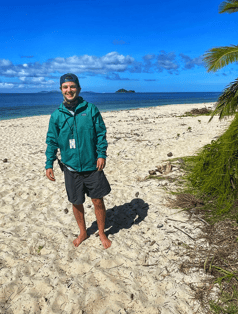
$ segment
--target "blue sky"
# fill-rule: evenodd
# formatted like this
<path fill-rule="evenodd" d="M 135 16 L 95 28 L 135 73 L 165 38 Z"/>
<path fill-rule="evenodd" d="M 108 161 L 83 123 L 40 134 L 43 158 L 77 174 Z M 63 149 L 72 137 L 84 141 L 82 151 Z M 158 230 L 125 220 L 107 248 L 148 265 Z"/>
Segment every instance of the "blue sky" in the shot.
<path fill-rule="evenodd" d="M 143 1 L 125 0 L 118 2 L 106 0 L 102 1 L 96 0 L 67 1 L 57 0 L 43 0 L 35 2 L 23 0 L 19 1 L 4 2 L 1 6 L 1 15 L 0 38 L 1 45 L 0 56 L 0 92 L 35 92 L 45 90 L 55 90 L 59 88 L 59 77 L 64 74 L 70 72 L 78 75 L 83 91 L 108 92 L 114 92 L 120 88 L 132 89 L 138 92 L 169 92 L 222 91 L 226 85 L 238 77 L 237 64 L 233 64 L 214 73 L 208 73 L 203 62 L 203 54 L 212 47 L 225 46 L 236 43 L 238 13 L 230 14 L 218 14 L 219 5 L 222 1 L 212 0 L 208 1 L 202 0 L 193 3 L 187 0 L 156 1 L 152 0 Z"/>

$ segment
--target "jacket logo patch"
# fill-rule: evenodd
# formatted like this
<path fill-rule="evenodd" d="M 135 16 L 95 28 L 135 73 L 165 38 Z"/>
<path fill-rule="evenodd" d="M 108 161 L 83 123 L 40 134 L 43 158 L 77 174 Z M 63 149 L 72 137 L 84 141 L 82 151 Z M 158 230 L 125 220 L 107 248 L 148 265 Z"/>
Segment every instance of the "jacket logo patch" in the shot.
<path fill-rule="evenodd" d="M 82 113 L 81 116 L 86 116 L 87 114 L 86 113 Z"/>

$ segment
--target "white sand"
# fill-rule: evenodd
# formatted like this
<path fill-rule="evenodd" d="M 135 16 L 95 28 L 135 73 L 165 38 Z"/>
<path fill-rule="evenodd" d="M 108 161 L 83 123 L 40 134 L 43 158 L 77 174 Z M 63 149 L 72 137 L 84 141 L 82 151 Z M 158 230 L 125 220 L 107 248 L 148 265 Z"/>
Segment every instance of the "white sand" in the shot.
<path fill-rule="evenodd" d="M 204 104 L 192 105 L 174 105 L 116 112 L 102 113 L 108 132 L 108 157 L 105 171 L 112 188 L 111 194 L 104 199 L 107 209 L 107 228 L 113 227 L 113 234 L 108 237 L 112 240 L 112 247 L 105 251 L 93 230 L 96 225 L 93 207 L 90 199 L 85 200 L 86 221 L 91 237 L 75 249 L 71 241 L 78 235 L 78 228 L 65 192 L 63 175 L 55 162 L 56 183 L 49 181 L 45 176 L 45 138 L 48 126 L 49 116 L 44 116 L 0 121 L 0 173 L 0 250 L 0 313 L 48 313 L 68 313 L 107 314 L 116 313 L 171 314 L 203 313 L 199 303 L 193 299 L 193 292 L 187 284 L 203 285 L 204 274 L 191 272 L 186 275 L 178 271 L 183 258 L 183 249 L 179 242 L 194 246 L 195 242 L 186 235 L 172 226 L 176 226 L 196 238 L 202 223 L 187 221 L 188 217 L 184 214 L 166 206 L 166 186 L 155 180 L 139 182 L 137 178 L 143 178 L 167 157 L 167 153 L 172 152 L 174 158 L 191 155 L 227 129 L 228 121 L 219 122 L 216 116 L 208 125 L 209 117 L 176 117 L 193 108 L 203 108 Z M 185 223 L 166 220 L 168 217 Z M 6 157 L 8 162 L 2 162 Z M 139 191 L 139 197 L 134 196 Z M 188 127 L 193 128 L 190 133 Z M 163 224 L 162 228 L 156 227 Z"/>

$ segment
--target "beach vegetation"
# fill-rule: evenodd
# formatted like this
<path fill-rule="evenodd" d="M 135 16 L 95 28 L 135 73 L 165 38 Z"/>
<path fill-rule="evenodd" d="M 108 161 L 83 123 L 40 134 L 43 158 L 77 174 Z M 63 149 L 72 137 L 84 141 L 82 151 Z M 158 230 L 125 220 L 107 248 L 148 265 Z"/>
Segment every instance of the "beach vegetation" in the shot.
<path fill-rule="evenodd" d="M 146 181 L 152 179 L 160 181 L 169 181 L 167 182 L 172 183 L 176 181 L 177 179 L 173 177 L 174 178 L 167 176 L 167 177 L 159 175 L 150 175 L 146 176 L 143 180 L 140 181 Z"/>
<path fill-rule="evenodd" d="M 39 255 L 40 253 L 40 252 L 43 248 L 45 246 L 39 246 L 37 252 Z"/>
<path fill-rule="evenodd" d="M 198 154 L 190 158 L 189 162 L 192 166 L 188 176 L 188 180 L 192 187 L 200 194 L 213 200 L 216 210 L 216 216 L 225 214 L 232 211 L 234 219 L 238 219 L 238 210 L 234 209 L 238 196 L 238 131 L 238 115 L 237 111 L 238 97 L 238 79 L 228 85 L 218 99 L 215 110 L 210 113 L 211 117 L 209 121 L 211 121 L 215 115 L 219 115 L 220 120 L 229 116 L 235 116 L 229 127 L 221 137 L 202 148 Z M 238 61 L 238 46 L 233 45 L 229 46 L 211 48 L 204 56 L 204 60 L 208 71 L 216 71 L 229 64 Z M 231 13 L 238 12 L 238 0 L 225 0 L 219 7 L 219 13 Z"/>
<path fill-rule="evenodd" d="M 227 305 L 225 308 L 217 302 L 214 302 L 214 301 L 210 303 L 211 309 L 215 312 L 213 313 L 222 314 L 237 314 L 238 309 L 236 305 L 232 303 L 228 302 L 232 300 L 232 299 L 237 301 L 238 299 L 238 290 L 236 289 L 233 290 L 233 295 L 231 296 L 227 293 L 223 293 L 221 298 L 221 302 L 226 303 Z"/>
<path fill-rule="evenodd" d="M 212 109 L 204 107 L 204 108 L 199 109 L 197 108 L 190 110 L 192 111 L 186 112 L 182 115 L 178 117 L 180 118 L 184 117 L 201 116 L 210 116 L 213 111 Z M 187 124 L 183 124 L 181 125 L 185 125 Z"/>
<path fill-rule="evenodd" d="M 218 99 L 218 101 L 215 110 L 212 112 L 211 117 L 209 121 L 211 121 L 215 115 L 219 115 L 220 120 L 226 117 L 234 115 L 237 113 L 238 95 L 238 80 L 237 78 L 234 82 L 230 83 L 230 85 L 225 88 L 223 92 Z"/>
<path fill-rule="evenodd" d="M 231 63 L 237 62 L 238 60 L 238 45 L 229 45 L 231 46 L 216 47 L 209 50 L 206 54 L 204 60 L 207 64 L 208 72 L 212 71 L 214 72 L 222 68 Z"/>
<path fill-rule="evenodd" d="M 190 216 L 196 217 L 204 223 L 202 238 L 205 238 L 209 245 L 209 250 L 201 249 L 187 249 L 187 253 L 191 258 L 193 262 L 186 262 L 181 265 L 181 269 L 194 269 L 194 267 L 202 269 L 208 274 L 213 276 L 213 279 L 207 279 L 207 287 L 199 288 L 195 288 L 195 297 L 201 301 L 201 304 L 210 305 L 209 313 L 227 314 L 238 313 L 238 266 L 237 261 L 238 255 L 238 244 L 237 240 L 238 230 L 238 110 L 238 78 L 227 86 L 219 97 L 214 111 L 210 112 L 211 117 L 210 122 L 216 114 L 220 120 L 230 116 L 234 117 L 227 129 L 221 136 L 204 147 L 194 156 L 184 158 L 181 167 L 186 173 L 186 183 L 176 196 L 170 205 L 182 209 L 187 210 Z M 206 52 L 204 59 L 208 72 L 214 72 L 230 64 L 238 61 L 238 45 L 229 45 L 231 46 L 217 47 L 213 48 Z M 228 0 L 221 3 L 219 7 L 219 13 L 231 13 L 238 12 L 238 0 Z M 214 286 L 220 288 L 214 292 L 217 297 L 215 301 L 211 293 Z"/>
<path fill-rule="evenodd" d="M 225 1 L 220 4 L 219 9 L 219 13 L 231 13 L 238 12 L 238 1 L 236 0 L 227 0 L 229 1 Z"/>
<path fill-rule="evenodd" d="M 235 203 L 238 198 L 238 141 L 238 115 L 237 115 L 225 133 L 216 140 L 214 140 L 209 144 L 203 147 L 197 155 L 190 157 L 189 161 L 191 170 L 188 174 L 188 181 L 191 185 L 193 189 L 197 190 L 199 194 L 204 195 L 213 200 L 213 202 L 216 208 L 217 216 L 228 212 L 234 208 Z M 238 211 L 234 212 L 235 218 L 238 219 Z"/>

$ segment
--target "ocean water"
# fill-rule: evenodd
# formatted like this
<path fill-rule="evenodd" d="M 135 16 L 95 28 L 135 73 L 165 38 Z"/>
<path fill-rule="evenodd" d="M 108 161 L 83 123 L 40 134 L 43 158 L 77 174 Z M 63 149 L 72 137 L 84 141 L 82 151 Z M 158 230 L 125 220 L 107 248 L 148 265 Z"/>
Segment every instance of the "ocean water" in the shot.
<path fill-rule="evenodd" d="M 165 93 L 92 93 L 82 92 L 80 95 L 86 100 L 95 104 L 101 112 L 106 111 L 110 111 L 130 109 L 136 108 L 158 106 L 162 106 L 172 104 L 186 104 L 216 102 L 220 94 L 217 92 L 213 92 Z M 56 92 L 54 93 L 27 93 L 11 94 L 5 93 L 0 94 L 0 120 L 12 119 L 31 116 L 44 115 L 48 115 L 58 108 L 59 105 L 62 101 L 62 95 Z"/>

